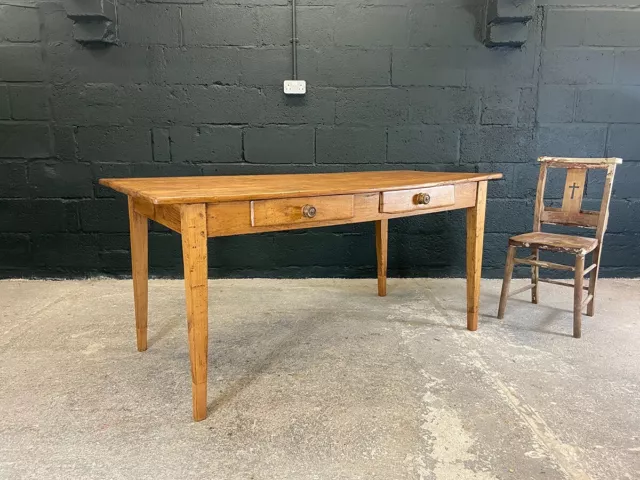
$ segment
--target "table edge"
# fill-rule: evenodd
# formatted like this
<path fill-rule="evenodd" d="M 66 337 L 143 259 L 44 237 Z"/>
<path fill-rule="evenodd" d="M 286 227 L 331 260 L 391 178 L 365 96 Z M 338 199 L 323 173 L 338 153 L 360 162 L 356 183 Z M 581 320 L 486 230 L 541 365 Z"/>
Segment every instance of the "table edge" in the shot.
<path fill-rule="evenodd" d="M 277 194 L 260 194 L 250 193 L 238 195 L 216 195 L 204 197 L 190 196 L 173 197 L 167 196 L 160 198 L 145 194 L 137 190 L 114 185 L 115 181 L 123 179 L 113 178 L 103 178 L 98 180 L 99 184 L 134 198 L 140 199 L 156 205 L 172 205 L 202 203 L 222 203 L 238 201 L 261 200 L 280 198 L 294 198 L 302 196 L 306 197 L 313 196 L 350 195 L 373 193 L 391 190 L 405 190 L 455 184 L 476 183 L 483 181 L 503 179 L 503 173 L 495 173 L 477 173 L 475 178 L 448 180 L 436 182 L 421 182 L 409 183 L 398 186 L 383 188 L 375 187 L 355 189 L 338 193 L 334 192 L 310 192 L 288 191 Z M 449 172 L 453 173 L 467 173 L 465 172 Z"/>

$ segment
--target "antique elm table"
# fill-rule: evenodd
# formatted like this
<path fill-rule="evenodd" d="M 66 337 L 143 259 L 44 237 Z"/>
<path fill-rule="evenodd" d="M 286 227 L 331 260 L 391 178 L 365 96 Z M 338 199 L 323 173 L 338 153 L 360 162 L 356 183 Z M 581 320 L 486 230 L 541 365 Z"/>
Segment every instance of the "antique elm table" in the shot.
<path fill-rule="evenodd" d="M 128 195 L 135 312 L 138 351 L 147 350 L 148 284 L 148 218 L 181 234 L 182 238 L 193 404 L 193 418 L 197 421 L 203 420 L 207 413 L 208 292 L 207 238 L 234 235 L 317 227 L 372 221 L 376 221 L 376 235 L 378 295 L 386 296 L 388 219 L 467 208 L 466 268 L 467 272 L 467 329 L 475 331 L 478 325 L 478 310 L 487 186 L 487 180 L 502 178 L 502 174 L 421 172 L 415 171 L 384 171 L 351 173 L 239 176 L 111 179 L 100 179 L 101 184 Z"/>

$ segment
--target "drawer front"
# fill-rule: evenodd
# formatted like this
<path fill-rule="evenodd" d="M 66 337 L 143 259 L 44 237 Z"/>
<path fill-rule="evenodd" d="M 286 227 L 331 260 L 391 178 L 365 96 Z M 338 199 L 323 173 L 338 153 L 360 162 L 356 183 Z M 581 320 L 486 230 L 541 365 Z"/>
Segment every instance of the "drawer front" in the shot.
<path fill-rule="evenodd" d="M 382 192 L 380 202 L 380 212 L 385 213 L 396 213 L 409 212 L 419 210 L 426 210 L 434 208 L 450 206 L 455 203 L 455 185 L 445 185 L 443 186 L 431 187 L 420 189 L 402 190 Z"/>
<path fill-rule="evenodd" d="M 311 224 L 326 221 L 352 218 L 354 214 L 354 195 L 338 195 L 334 196 L 308 197 L 251 201 L 251 226 L 258 227 L 307 223 Z"/>

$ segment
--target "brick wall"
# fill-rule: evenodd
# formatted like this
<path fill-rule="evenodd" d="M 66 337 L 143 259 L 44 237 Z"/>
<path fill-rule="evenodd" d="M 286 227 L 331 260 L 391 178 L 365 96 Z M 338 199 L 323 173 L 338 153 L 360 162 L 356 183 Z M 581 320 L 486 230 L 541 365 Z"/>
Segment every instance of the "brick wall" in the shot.
<path fill-rule="evenodd" d="M 625 159 L 616 181 L 602 274 L 610 276 L 640 275 L 640 8 L 640 2 L 623 0 L 539 0 L 526 44 L 520 49 L 488 49 L 480 42 L 483 2 L 479 0 L 424 1 L 404 0 L 299 0 L 300 77 L 310 82 L 306 98 L 286 99 L 281 92 L 282 81 L 290 76 L 290 8 L 285 0 L 121 0 L 118 5 L 118 46 L 85 48 L 72 39 L 73 24 L 59 2 L 0 1 L 0 274 L 4 276 L 67 276 L 129 273 L 126 200 L 96 185 L 99 177 L 344 171 L 382 169 L 501 171 L 506 179 L 491 184 L 486 231 L 485 276 L 501 276 L 508 235 L 531 229 L 538 155 L 621 156 Z M 211 240 L 212 276 L 374 276 L 375 253 L 372 224 Z M 461 275 L 464 267 L 464 212 L 452 212 L 396 221 L 391 223 L 390 268 L 391 275 Z M 181 275 L 180 242 L 176 235 L 154 225 L 149 239 L 152 274 Z M 595 203 L 603 183 L 596 175 L 589 178 L 587 202 Z"/>

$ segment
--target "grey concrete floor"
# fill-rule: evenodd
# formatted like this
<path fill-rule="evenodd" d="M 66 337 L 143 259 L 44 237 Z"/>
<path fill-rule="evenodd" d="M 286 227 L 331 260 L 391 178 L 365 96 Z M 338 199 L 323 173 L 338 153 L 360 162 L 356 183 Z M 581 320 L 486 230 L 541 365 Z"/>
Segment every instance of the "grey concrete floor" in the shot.
<path fill-rule="evenodd" d="M 150 283 L 150 347 L 145 353 L 135 352 L 131 282 L 112 280 L 66 281 L 2 281 L 0 289 L 0 479 L 28 478 L 244 479 L 640 479 L 640 280 L 601 280 L 596 318 L 584 318 L 583 339 L 571 338 L 571 290 L 543 284 L 540 306 L 528 304 L 526 292 L 510 302 L 505 321 L 495 319 L 500 282 L 483 280 L 480 331 L 466 332 L 464 280 L 390 279 L 388 297 L 377 298 L 375 280 L 210 280 L 209 418 L 199 424 L 191 421 L 191 396 L 182 281 L 155 280 Z"/>

